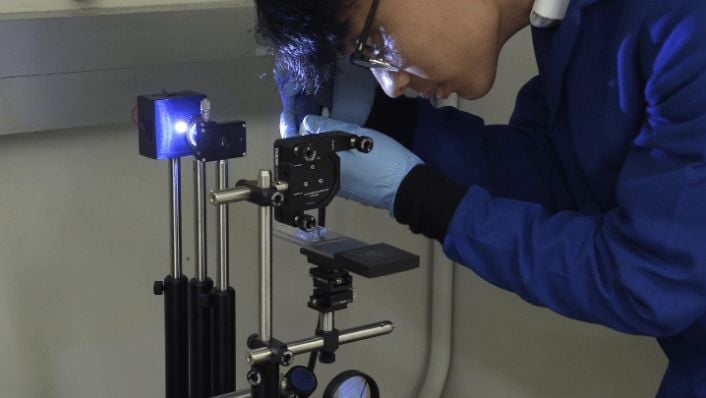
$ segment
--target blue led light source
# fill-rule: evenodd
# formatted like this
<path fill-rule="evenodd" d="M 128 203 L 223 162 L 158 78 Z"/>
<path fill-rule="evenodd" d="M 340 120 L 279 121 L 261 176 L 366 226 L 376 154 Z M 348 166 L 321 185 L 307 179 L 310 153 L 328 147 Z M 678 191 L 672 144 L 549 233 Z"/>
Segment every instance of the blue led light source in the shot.
<path fill-rule="evenodd" d="M 186 156 L 192 153 L 187 142 L 187 134 L 191 120 L 200 115 L 200 103 L 206 96 L 202 94 L 193 92 L 182 92 L 178 93 L 163 94 L 138 97 L 138 110 L 140 149 L 140 154 L 155 159 L 168 159 Z"/>

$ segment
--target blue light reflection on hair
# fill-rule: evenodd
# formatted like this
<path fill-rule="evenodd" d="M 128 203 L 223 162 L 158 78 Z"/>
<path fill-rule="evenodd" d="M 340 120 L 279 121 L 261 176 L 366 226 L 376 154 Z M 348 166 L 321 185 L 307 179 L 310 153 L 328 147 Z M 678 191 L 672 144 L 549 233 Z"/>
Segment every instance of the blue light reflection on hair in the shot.
<path fill-rule="evenodd" d="M 188 125 L 191 120 L 200 114 L 200 102 L 203 97 L 197 96 L 188 96 L 162 99 L 155 103 L 155 127 L 157 155 L 157 159 L 167 159 L 190 155 L 191 151 L 187 143 L 185 136 L 184 124 Z"/>

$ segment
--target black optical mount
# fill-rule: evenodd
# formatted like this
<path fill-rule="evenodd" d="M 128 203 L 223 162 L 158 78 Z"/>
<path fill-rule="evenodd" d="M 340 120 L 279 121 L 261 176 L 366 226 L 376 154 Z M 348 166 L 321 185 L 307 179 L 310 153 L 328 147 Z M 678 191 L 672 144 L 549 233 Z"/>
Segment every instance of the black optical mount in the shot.
<path fill-rule="evenodd" d="M 317 218 L 304 212 L 315 209 L 323 209 L 330 204 L 340 187 L 340 159 L 337 152 L 355 149 L 364 153 L 370 152 L 373 148 L 373 140 L 368 137 L 355 135 L 343 132 L 331 132 L 317 135 L 310 135 L 278 140 L 274 142 L 274 174 L 278 181 L 286 181 L 288 185 L 284 200 L 284 206 L 278 207 L 275 211 L 275 219 L 279 222 L 298 227 L 305 231 L 312 231 L 317 225 Z"/>
<path fill-rule="evenodd" d="M 220 123 L 212 121 L 206 121 L 200 116 L 196 116 L 189 124 L 187 133 L 189 138 L 187 140 L 193 154 L 195 158 L 208 162 L 244 157 L 246 153 L 246 124 L 242 121 L 235 121 Z"/>

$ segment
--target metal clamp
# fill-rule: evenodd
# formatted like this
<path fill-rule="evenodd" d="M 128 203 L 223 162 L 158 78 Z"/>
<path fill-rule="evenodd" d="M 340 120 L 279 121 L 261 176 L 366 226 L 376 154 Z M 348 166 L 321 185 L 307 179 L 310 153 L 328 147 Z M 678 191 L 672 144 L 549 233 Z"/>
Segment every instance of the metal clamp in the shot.
<path fill-rule="evenodd" d="M 341 331 L 338 337 L 338 344 L 341 345 L 389 334 L 393 331 L 395 327 L 393 323 L 389 321 L 381 321 L 381 322 Z M 286 351 L 294 356 L 320 350 L 326 345 L 323 337 L 314 337 L 312 338 L 291 342 L 286 344 Z M 247 363 L 253 366 L 266 363 L 272 360 L 274 353 L 272 349 L 268 348 L 261 348 L 250 351 L 247 356 Z"/>

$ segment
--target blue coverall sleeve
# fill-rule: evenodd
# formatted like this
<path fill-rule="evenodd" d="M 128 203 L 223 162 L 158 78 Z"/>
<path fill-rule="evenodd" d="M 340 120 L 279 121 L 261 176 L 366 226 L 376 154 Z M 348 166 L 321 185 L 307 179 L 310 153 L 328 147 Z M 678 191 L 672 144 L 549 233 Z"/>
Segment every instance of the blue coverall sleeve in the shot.
<path fill-rule="evenodd" d="M 419 100 L 418 119 L 412 150 L 429 166 L 463 187 L 478 185 L 485 188 L 493 195 L 540 203 L 553 210 L 574 208 L 573 200 L 566 186 L 559 162 L 547 130 L 546 122 L 549 118 L 539 77 L 534 77 L 518 93 L 516 109 L 508 125 L 486 125 L 480 117 L 450 107 L 438 109 L 425 100 Z"/>
<path fill-rule="evenodd" d="M 471 186 L 455 212 L 444 242 L 447 254 L 499 287 L 515 292 L 529 302 L 546 307 L 569 317 L 602 324 L 623 332 L 661 337 L 673 335 L 683 330 L 706 312 L 706 52 L 703 47 L 706 36 L 706 8 L 703 1 L 681 2 L 683 8 L 655 18 L 642 39 L 641 54 L 646 81 L 645 96 L 647 102 L 645 120 L 640 132 L 633 142 L 618 179 L 616 190 L 617 207 L 603 214 L 587 215 L 572 211 L 551 212 L 541 204 L 515 199 L 499 198 L 480 185 Z"/>

